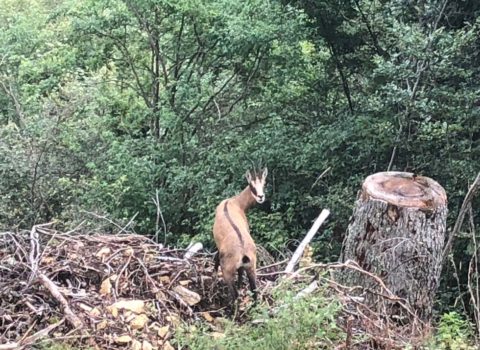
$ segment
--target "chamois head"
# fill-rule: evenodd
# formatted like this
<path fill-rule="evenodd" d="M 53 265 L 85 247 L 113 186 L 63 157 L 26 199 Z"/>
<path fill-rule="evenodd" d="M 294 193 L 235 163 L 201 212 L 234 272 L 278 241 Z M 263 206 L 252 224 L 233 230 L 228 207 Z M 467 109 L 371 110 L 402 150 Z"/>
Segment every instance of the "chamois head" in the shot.
<path fill-rule="evenodd" d="M 264 167 L 264 169 L 258 172 L 254 171 L 247 171 L 246 176 L 249 186 L 250 191 L 256 202 L 260 204 L 265 201 L 265 197 L 264 188 L 266 180 L 266 177 L 268 173 L 268 169 Z"/>

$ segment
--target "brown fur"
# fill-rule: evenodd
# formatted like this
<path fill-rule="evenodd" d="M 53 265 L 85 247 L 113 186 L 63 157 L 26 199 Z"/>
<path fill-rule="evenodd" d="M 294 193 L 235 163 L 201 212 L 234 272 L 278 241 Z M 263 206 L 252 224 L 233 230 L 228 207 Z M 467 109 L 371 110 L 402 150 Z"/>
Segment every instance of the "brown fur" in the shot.
<path fill-rule="evenodd" d="M 217 206 L 215 220 L 213 227 L 213 234 L 218 250 L 219 255 L 217 258 L 222 269 L 224 280 L 228 287 L 232 298 L 236 299 L 237 295 L 237 290 L 234 284 L 235 277 L 238 271 L 238 287 L 240 285 L 244 269 L 247 274 L 249 280 L 250 288 L 256 298 L 256 246 L 249 232 L 249 226 L 245 211 L 257 203 L 248 185 L 240 194 L 236 196 L 223 201 Z M 241 237 L 241 241 L 232 223 L 238 228 Z M 228 213 L 231 221 L 225 213 L 225 203 L 227 203 Z M 249 259 L 248 263 L 244 264 L 245 257 Z"/>

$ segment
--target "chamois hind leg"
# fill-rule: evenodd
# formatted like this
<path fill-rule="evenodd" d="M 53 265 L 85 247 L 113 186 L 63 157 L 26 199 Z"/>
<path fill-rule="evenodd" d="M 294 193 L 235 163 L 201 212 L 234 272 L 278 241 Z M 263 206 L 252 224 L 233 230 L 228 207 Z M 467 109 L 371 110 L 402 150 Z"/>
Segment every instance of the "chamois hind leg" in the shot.
<path fill-rule="evenodd" d="M 238 272 L 237 289 L 240 289 L 242 285 L 244 273 L 245 270 L 244 267 L 239 267 Z"/>
<path fill-rule="evenodd" d="M 214 255 L 214 272 L 218 272 L 218 270 L 220 263 L 220 253 L 217 249 L 217 251 Z"/>
<path fill-rule="evenodd" d="M 256 272 L 254 267 L 253 266 L 249 266 L 246 270 L 247 275 L 248 277 L 250 289 L 251 290 L 253 294 L 254 300 L 257 300 L 257 296 L 256 277 Z"/>
<path fill-rule="evenodd" d="M 228 288 L 230 294 L 231 302 L 235 302 L 238 296 L 238 294 L 237 290 L 235 286 L 235 281 L 234 281 L 236 273 L 237 272 L 235 268 L 225 268 L 224 269 L 225 265 L 222 265 L 223 278 Z"/>

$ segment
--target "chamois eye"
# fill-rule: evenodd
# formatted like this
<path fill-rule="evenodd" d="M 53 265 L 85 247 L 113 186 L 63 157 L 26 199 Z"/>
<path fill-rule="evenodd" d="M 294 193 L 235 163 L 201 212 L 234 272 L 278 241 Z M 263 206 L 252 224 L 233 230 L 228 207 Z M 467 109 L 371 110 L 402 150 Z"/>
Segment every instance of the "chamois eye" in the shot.
<path fill-rule="evenodd" d="M 254 195 L 256 196 L 257 195 L 257 191 L 256 191 L 255 187 L 250 184 L 249 186 L 251 191 L 253 194 Z"/>

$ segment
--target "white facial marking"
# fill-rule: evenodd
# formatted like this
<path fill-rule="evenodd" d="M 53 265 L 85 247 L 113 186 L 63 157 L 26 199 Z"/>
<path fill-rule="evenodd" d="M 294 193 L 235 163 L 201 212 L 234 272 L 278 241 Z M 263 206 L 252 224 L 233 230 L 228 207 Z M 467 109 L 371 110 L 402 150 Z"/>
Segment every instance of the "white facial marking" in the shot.
<path fill-rule="evenodd" d="M 265 183 L 263 179 L 256 179 L 250 182 L 250 184 L 251 189 L 253 188 L 255 190 L 251 190 L 252 196 L 254 197 L 257 202 L 261 204 L 265 201 L 265 197 L 264 188 Z"/>
<path fill-rule="evenodd" d="M 265 168 L 259 177 L 253 175 L 248 171 L 247 170 L 246 177 L 250 187 L 251 193 L 255 200 L 260 204 L 262 204 L 265 200 L 265 196 L 266 198 L 264 191 L 266 177 L 268 172 L 267 168 Z"/>

